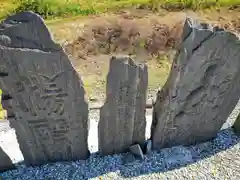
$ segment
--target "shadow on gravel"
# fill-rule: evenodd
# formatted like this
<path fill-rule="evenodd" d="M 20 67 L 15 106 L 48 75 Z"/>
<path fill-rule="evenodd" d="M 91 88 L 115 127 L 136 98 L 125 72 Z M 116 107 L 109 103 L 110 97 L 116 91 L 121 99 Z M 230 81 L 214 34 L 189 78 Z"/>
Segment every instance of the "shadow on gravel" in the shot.
<path fill-rule="evenodd" d="M 102 158 L 96 153 L 92 154 L 90 158 L 86 161 L 66 162 L 45 165 L 43 166 L 26 168 L 23 164 L 18 164 L 18 169 L 6 172 L 1 175 L 3 179 L 12 179 L 10 180 L 19 179 L 23 180 L 26 179 L 46 179 L 50 180 L 61 179 L 61 180 L 66 179 L 75 179 L 77 180 L 82 179 L 97 178 L 105 174 L 110 174 L 108 173 L 115 172 L 119 177 L 126 178 L 130 178 L 135 177 L 146 174 L 153 173 L 157 173 L 165 172 L 183 167 L 188 165 L 210 157 L 220 152 L 228 149 L 240 142 L 240 137 L 234 134 L 232 128 L 228 128 L 223 130 L 219 132 L 216 138 L 210 141 L 192 146 L 188 147 L 180 147 L 172 148 L 167 150 L 165 149 L 160 152 L 153 152 L 150 154 L 145 156 L 143 160 L 135 159 L 132 155 L 128 153 L 120 155 L 108 156 Z M 106 177 L 101 178 L 106 180 Z"/>

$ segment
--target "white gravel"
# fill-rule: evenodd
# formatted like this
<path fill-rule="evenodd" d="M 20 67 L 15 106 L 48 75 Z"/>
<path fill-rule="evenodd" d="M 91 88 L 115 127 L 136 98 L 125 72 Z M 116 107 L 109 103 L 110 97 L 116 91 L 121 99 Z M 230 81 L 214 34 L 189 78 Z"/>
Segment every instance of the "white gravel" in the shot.
<path fill-rule="evenodd" d="M 230 127 L 231 127 L 240 110 L 240 104 L 239 102 L 235 109 L 219 133 L 216 139 L 208 142 L 189 147 L 176 147 L 162 150 L 161 152 L 152 152 L 151 154 L 145 155 L 144 160 L 136 159 L 129 153 L 103 157 L 102 158 L 96 153 L 97 149 L 97 124 L 99 116 L 99 111 L 93 111 L 89 114 L 91 120 L 89 138 L 89 147 L 91 152 L 93 153 L 89 159 L 85 161 L 55 163 L 37 167 L 26 167 L 22 164 L 17 164 L 17 169 L 0 174 L 4 180 L 48 180 L 62 180 L 97 179 L 120 179 L 192 179 L 196 180 L 209 179 L 217 179 L 222 180 L 226 179 L 235 180 L 240 180 L 240 137 L 235 135 Z M 14 131 L 5 128 L 5 132 L 0 132 L 0 145 L 15 163 L 23 160 L 23 158 L 17 143 Z M 147 111 L 147 130 L 146 137 L 150 137 L 151 111 Z M 7 126 L 1 123 L 0 122 L 0 128 Z"/>

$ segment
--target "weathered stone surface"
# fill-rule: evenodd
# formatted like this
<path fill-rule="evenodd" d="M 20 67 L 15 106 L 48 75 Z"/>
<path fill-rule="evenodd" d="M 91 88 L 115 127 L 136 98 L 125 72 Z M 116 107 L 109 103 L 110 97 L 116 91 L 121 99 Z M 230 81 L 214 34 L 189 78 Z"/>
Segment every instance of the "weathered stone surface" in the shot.
<path fill-rule="evenodd" d="M 158 92 L 156 101 L 154 105 L 151 138 L 153 141 L 153 148 L 156 149 L 178 145 L 187 145 L 208 140 L 216 136 L 216 135 L 237 103 L 240 96 L 240 43 L 238 38 L 233 34 L 217 28 L 213 28 L 206 24 L 201 24 L 190 19 L 187 19 L 184 28 L 182 36 L 182 42 L 173 62 L 169 78 L 163 88 Z"/>
<path fill-rule="evenodd" d="M 36 49 L 47 52 L 60 51 L 61 51 L 61 46 L 55 43 L 54 42 L 47 28 L 44 23 L 43 19 L 38 15 L 32 12 L 21 12 L 9 17 L 0 24 L 0 45 L 15 48 L 21 48 Z"/>
<path fill-rule="evenodd" d="M 146 65 L 136 65 L 133 60 L 127 57 L 121 58 L 113 57 L 110 62 L 109 72 L 107 77 L 106 100 L 105 104 L 101 107 L 100 112 L 100 120 L 98 128 L 99 138 L 99 150 L 100 154 L 105 155 L 109 155 L 115 153 L 119 153 L 127 151 L 131 144 L 140 144 L 143 149 L 145 138 L 145 134 L 146 122 L 145 118 L 146 96 L 148 80 L 148 74 Z"/>
<path fill-rule="evenodd" d="M 0 146 L 0 172 L 3 172 L 14 168 L 14 165 L 13 165 L 11 160 L 8 155 L 4 152 L 2 148 Z"/>
<path fill-rule="evenodd" d="M 15 48 L 19 48 L 38 49 L 42 51 L 50 52 L 57 51 L 61 51 L 61 45 L 55 44 L 47 28 L 44 24 L 43 19 L 38 15 L 32 12 L 22 12 L 11 16 L 10 16 L 0 24 L 0 46 L 10 47 Z M 11 98 L 7 90 L 5 90 L 2 97 L 3 103 L 4 108 L 8 110 L 8 118 L 14 118 L 14 113 L 11 107 Z M 0 70 L 0 76 L 3 76 L 7 73 L 1 72 L 2 68 Z"/>
<path fill-rule="evenodd" d="M 0 71 L 6 74 L 0 78 L 0 88 L 9 93 L 9 106 L 14 112 L 14 118 L 10 120 L 11 127 L 15 128 L 19 145 L 24 157 L 26 165 L 36 165 L 50 162 L 70 160 L 86 159 L 89 155 L 87 140 L 88 136 L 88 105 L 84 97 L 85 93 L 82 82 L 77 73 L 73 68 L 65 52 L 56 44 L 52 40 L 48 31 L 41 18 L 37 15 L 32 13 L 25 12 L 10 17 L 0 25 L 0 34 L 6 36 L 10 39 L 10 43 L 1 45 L 0 48 Z"/>
<path fill-rule="evenodd" d="M 240 115 L 239 115 L 236 120 L 233 126 L 234 132 L 238 135 L 240 135 Z"/>

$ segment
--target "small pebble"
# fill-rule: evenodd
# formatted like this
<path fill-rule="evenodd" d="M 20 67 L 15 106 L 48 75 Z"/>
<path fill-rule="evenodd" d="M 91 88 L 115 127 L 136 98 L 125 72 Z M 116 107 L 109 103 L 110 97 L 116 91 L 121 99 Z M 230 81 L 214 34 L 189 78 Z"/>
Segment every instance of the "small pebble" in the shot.
<path fill-rule="evenodd" d="M 141 159 L 145 158 L 144 157 L 142 150 L 139 144 L 137 144 L 130 146 L 129 149 L 132 154 L 137 157 Z"/>

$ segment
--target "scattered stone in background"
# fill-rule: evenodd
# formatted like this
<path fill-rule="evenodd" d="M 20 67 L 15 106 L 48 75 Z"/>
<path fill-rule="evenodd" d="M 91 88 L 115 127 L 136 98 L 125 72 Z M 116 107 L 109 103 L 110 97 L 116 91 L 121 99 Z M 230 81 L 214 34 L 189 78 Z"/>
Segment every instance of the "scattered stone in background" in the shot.
<path fill-rule="evenodd" d="M 112 57 L 110 63 L 109 72 L 107 76 L 106 99 L 105 104 L 101 107 L 100 112 L 100 119 L 98 128 L 99 144 L 99 151 L 101 155 L 110 155 L 110 154 L 127 152 L 130 145 L 135 144 L 139 144 L 143 148 L 145 140 L 146 119 L 145 115 L 146 107 L 146 98 L 148 82 L 148 74 L 146 65 L 142 64 L 135 64 L 131 58 L 127 57 Z"/>

